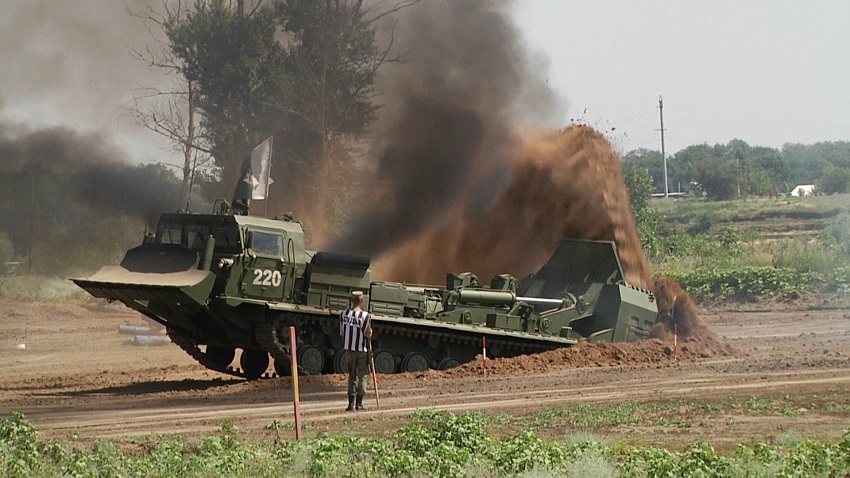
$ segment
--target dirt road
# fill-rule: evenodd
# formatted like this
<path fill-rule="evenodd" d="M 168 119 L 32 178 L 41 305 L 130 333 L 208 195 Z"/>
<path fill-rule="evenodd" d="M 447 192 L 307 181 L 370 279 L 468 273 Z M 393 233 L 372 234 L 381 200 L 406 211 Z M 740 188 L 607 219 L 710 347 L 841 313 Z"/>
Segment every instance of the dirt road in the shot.
<path fill-rule="evenodd" d="M 494 411 L 521 416 L 557 405 L 584 403 L 597 405 L 637 401 L 667 403 L 682 398 L 716 401 L 757 397 L 766 401 L 784 400 L 794 404 L 811 397 L 828 396 L 836 413 L 822 413 L 804 407 L 774 416 L 740 416 L 733 420 L 715 420 L 715 426 L 674 429 L 616 427 L 602 431 L 631 440 L 653 441 L 705 439 L 719 444 L 769 438 L 789 430 L 834 437 L 850 427 L 850 310 L 819 311 L 741 312 L 710 311 L 703 314 L 704 321 L 735 350 L 735 354 L 686 354 L 689 342 L 680 342 L 676 358 L 623 349 L 614 361 L 565 365 L 556 355 L 493 364 L 486 378 L 477 365 L 453 371 L 380 376 L 381 410 L 374 410 L 374 396 L 369 397 L 370 412 L 345 414 L 344 377 L 337 375 L 301 377 L 301 406 L 307 434 L 349 428 L 355 423 L 368 434 L 394 429 L 417 409 Z M 290 378 L 247 382 L 205 370 L 174 345 L 132 346 L 132 336 L 117 333 L 122 324 L 143 325 L 138 315 L 123 307 L 96 302 L 54 303 L 0 302 L 3 331 L 0 343 L 0 411 L 22 411 L 44 435 L 57 438 L 73 434 L 86 437 L 122 439 L 152 433 L 183 433 L 190 436 L 219 429 L 224 421 L 232 421 L 246 434 L 260 436 L 269 433 L 264 427 L 275 421 L 294 421 Z"/>

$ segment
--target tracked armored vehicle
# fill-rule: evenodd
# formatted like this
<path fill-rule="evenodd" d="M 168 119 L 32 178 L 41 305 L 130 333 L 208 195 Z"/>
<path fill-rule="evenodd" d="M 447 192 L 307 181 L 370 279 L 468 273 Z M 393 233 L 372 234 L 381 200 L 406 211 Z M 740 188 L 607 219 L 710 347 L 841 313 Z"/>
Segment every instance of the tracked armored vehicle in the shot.
<path fill-rule="evenodd" d="M 447 274 L 446 285 L 426 286 L 371 281 L 370 260 L 366 257 L 306 250 L 302 225 L 288 217 L 281 220 L 225 213 L 169 213 L 161 215 L 155 235 L 146 236 L 141 245 L 128 251 L 119 266 L 106 266 L 91 276 L 71 280 L 95 297 L 118 301 L 165 326 L 171 340 L 208 369 L 250 379 L 290 373 L 289 326 L 296 326 L 298 364 L 303 373 L 314 374 L 345 371 L 346 365 L 339 329 L 339 312 L 347 307 L 352 290 L 364 291 L 373 317 L 375 369 L 384 373 L 450 368 L 473 359 L 482 349 L 482 339 L 486 338 L 488 357 L 510 357 L 573 345 L 583 338 L 592 341 L 629 341 L 647 337 L 658 316 L 653 294 L 625 283 L 615 246 L 611 242 L 567 240 L 538 272 L 519 281 L 510 275 L 500 275 L 484 286 L 473 273 Z"/>

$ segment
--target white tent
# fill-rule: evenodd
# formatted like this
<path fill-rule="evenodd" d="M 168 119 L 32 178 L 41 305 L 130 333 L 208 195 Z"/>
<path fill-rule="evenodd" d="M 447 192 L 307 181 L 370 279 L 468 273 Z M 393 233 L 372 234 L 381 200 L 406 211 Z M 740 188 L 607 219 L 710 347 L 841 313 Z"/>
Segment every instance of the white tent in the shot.
<path fill-rule="evenodd" d="M 815 187 L 814 185 L 798 185 L 792 190 L 790 194 L 791 196 L 800 197 L 813 195 Z"/>

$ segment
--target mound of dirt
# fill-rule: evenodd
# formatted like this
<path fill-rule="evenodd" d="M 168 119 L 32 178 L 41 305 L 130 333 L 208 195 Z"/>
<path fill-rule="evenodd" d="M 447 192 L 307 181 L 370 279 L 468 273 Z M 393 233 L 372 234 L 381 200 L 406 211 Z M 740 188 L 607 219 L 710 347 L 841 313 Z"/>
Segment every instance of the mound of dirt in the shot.
<path fill-rule="evenodd" d="M 543 372 L 574 368 L 647 365 L 680 361 L 695 361 L 716 357 L 739 357 L 746 356 L 712 333 L 703 336 L 680 339 L 676 347 L 672 344 L 656 338 L 630 343 L 591 343 L 583 341 L 572 347 L 568 347 L 537 354 L 509 358 L 487 359 L 487 373 L 508 375 L 525 372 Z M 484 371 L 483 357 L 479 356 L 474 361 L 444 372 L 434 372 L 457 377 L 483 375 Z"/>

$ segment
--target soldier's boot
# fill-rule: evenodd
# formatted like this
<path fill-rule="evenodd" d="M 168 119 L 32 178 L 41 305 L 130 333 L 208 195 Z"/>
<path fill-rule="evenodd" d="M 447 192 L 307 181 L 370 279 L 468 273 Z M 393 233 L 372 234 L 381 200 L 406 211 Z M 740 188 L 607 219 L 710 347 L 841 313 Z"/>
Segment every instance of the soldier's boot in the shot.
<path fill-rule="evenodd" d="M 356 410 L 361 411 L 365 411 L 366 409 L 363 404 L 363 395 L 357 395 L 356 398 Z"/>
<path fill-rule="evenodd" d="M 348 406 L 345 411 L 354 411 L 355 409 L 355 395 L 350 395 L 349 397 Z"/>

